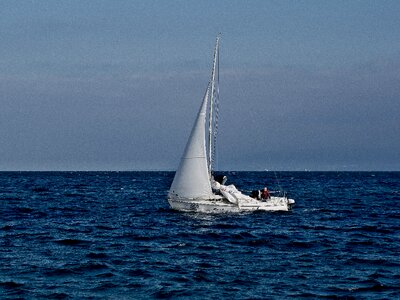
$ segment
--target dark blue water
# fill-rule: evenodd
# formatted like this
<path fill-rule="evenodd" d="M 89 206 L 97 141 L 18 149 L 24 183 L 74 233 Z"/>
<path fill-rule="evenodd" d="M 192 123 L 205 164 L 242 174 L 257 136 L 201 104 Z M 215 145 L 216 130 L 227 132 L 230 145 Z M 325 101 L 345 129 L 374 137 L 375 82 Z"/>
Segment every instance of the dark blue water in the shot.
<path fill-rule="evenodd" d="M 268 182 L 271 190 L 283 185 L 297 204 L 293 211 L 284 213 L 257 213 L 212 215 L 181 213 L 170 210 L 165 198 L 173 177 L 172 172 L 1 172 L 0 177 L 0 298 L 74 298 L 78 299 L 109 298 L 127 299 L 154 298 L 244 299 L 287 298 L 338 298 L 400 299 L 400 172 L 279 172 L 240 172 L 228 174 L 229 180 L 244 190 L 256 189 Z"/>

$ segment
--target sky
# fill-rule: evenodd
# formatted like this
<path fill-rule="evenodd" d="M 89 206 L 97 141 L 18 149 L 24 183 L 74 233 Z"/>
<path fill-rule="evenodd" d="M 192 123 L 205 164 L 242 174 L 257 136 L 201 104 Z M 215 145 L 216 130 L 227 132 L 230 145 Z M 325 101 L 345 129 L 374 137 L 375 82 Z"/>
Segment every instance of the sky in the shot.
<path fill-rule="evenodd" d="M 93 170 L 176 170 L 210 76 L 213 49 L 216 35 L 221 31 L 220 82 L 220 110 L 217 152 L 217 170 L 357 171 L 400 170 L 400 1 L 238 1 L 234 0 L 174 1 L 122 1 L 118 0 L 100 1 L 79 0 L 65 1 L 24 1 L 0 0 L 0 171 Z"/>

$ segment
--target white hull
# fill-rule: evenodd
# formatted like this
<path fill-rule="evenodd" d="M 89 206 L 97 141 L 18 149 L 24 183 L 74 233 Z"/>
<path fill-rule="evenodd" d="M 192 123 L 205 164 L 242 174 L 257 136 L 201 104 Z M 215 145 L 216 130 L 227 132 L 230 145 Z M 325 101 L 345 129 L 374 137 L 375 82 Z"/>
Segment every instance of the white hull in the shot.
<path fill-rule="evenodd" d="M 281 197 L 273 197 L 265 202 L 254 199 L 247 199 L 239 204 L 233 204 L 222 198 L 220 199 L 202 200 L 175 198 L 169 198 L 168 201 L 172 209 L 180 211 L 189 212 L 216 213 L 235 213 L 242 212 L 265 211 L 289 211 L 294 203 L 294 200 Z"/>

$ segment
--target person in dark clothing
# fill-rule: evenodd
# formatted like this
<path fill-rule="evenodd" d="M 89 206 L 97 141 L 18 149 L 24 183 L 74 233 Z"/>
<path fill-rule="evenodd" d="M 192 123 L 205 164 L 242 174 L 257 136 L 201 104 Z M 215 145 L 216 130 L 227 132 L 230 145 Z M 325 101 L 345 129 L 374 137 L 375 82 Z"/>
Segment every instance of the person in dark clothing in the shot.
<path fill-rule="evenodd" d="M 261 191 L 259 190 L 253 190 L 250 195 L 250 197 L 255 198 L 253 199 L 261 200 Z"/>

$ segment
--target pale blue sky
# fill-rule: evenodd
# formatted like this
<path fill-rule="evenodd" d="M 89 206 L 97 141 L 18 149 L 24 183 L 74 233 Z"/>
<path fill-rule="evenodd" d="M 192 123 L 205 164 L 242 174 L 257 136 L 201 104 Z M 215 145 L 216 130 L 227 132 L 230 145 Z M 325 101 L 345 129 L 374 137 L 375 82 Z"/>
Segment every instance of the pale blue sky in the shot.
<path fill-rule="evenodd" d="M 400 170 L 400 1 L 5 1 L 0 3 L 0 170 L 174 170 L 177 166 L 208 81 L 215 35 L 221 31 L 221 107 L 218 163 L 219 169 L 240 170 Z"/>

